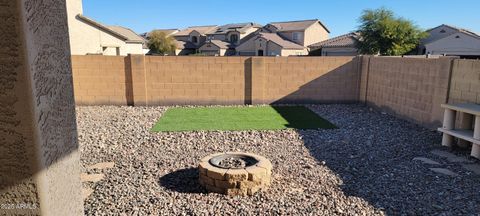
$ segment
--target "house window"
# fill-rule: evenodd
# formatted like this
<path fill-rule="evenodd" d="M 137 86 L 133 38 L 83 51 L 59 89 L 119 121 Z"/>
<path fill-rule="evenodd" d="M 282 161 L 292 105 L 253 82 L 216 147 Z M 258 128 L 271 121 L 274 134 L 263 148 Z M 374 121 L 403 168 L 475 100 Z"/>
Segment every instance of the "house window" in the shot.
<path fill-rule="evenodd" d="M 443 28 L 440 32 L 441 33 L 445 33 L 446 32 Z"/>
<path fill-rule="evenodd" d="M 232 34 L 230 37 L 230 42 L 234 43 L 238 41 L 238 39 L 239 39 L 237 34 Z"/>
<path fill-rule="evenodd" d="M 300 40 L 300 32 L 293 32 L 292 35 L 292 40 L 296 41 Z"/>
<path fill-rule="evenodd" d="M 192 42 L 194 43 L 198 43 L 198 39 L 197 36 L 192 36 Z"/>

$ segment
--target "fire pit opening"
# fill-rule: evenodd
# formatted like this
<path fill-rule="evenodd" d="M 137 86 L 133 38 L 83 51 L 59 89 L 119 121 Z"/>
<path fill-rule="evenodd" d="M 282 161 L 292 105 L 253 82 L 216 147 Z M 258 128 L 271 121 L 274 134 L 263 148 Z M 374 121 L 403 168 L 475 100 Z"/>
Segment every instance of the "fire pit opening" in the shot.
<path fill-rule="evenodd" d="M 259 161 L 253 157 L 247 155 L 241 154 L 221 154 L 223 155 L 216 156 L 210 159 L 209 161 L 213 166 L 221 168 L 232 169 L 239 169 L 247 167 L 254 165 Z"/>
<path fill-rule="evenodd" d="M 199 166 L 199 181 L 201 185 L 205 187 L 207 191 L 230 195 L 252 195 L 260 190 L 264 190 L 271 184 L 271 179 L 272 165 L 269 160 L 264 157 L 255 154 L 239 152 L 229 152 L 225 153 L 221 153 L 213 154 L 201 159 Z"/>

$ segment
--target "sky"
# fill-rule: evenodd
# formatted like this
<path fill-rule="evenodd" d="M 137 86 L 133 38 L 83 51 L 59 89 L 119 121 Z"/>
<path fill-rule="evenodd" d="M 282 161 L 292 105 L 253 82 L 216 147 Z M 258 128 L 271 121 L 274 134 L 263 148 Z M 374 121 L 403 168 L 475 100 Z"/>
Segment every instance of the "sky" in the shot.
<path fill-rule="evenodd" d="M 233 1 L 221 0 L 135 0 L 83 0 L 83 14 L 101 23 L 109 25 L 119 25 L 130 28 L 138 33 L 142 33 L 156 29 L 174 28 L 181 29 L 189 26 L 204 25 L 221 25 L 230 23 L 255 22 L 263 25 L 270 22 L 312 19 L 319 19 L 329 28 L 331 37 L 354 31 L 358 26 L 358 18 L 364 9 L 376 9 L 382 7 L 392 10 L 396 15 L 412 21 L 422 29 L 427 29 L 443 24 L 447 24 L 467 29 L 480 34 L 480 0 L 474 0 L 378 0 L 338 0 L 334 1 L 314 0 L 258 0 L 254 1 L 246 0 Z"/>

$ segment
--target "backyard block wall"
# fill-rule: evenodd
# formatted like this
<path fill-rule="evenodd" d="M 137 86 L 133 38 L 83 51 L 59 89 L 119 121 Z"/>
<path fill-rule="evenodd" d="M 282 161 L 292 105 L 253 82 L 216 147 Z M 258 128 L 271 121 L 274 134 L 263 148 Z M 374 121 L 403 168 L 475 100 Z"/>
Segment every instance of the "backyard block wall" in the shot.
<path fill-rule="evenodd" d="M 131 55 L 126 57 L 104 56 L 72 56 L 73 72 L 76 104 L 81 105 L 223 105 L 246 104 L 303 103 L 364 103 L 376 108 L 428 127 L 439 126 L 444 113 L 439 104 L 462 102 L 480 103 L 480 61 L 449 58 L 440 58 L 436 59 L 364 56 L 352 57 L 193 57 Z"/>
<path fill-rule="evenodd" d="M 448 58 L 430 59 L 409 58 L 387 57 L 365 57 L 366 65 L 362 74 L 367 83 L 361 97 L 367 104 L 410 120 L 426 125 L 438 125 L 443 118 L 443 110 L 439 105 L 447 102 L 449 87 L 449 78 L 451 71 L 451 64 L 453 60 Z"/>
<path fill-rule="evenodd" d="M 72 62 L 74 85 L 75 100 L 77 104 L 82 105 L 129 105 L 133 103 L 132 99 L 133 95 L 131 91 L 131 76 L 127 76 L 125 57 L 121 56 L 111 56 L 87 55 L 85 56 L 72 56 Z"/>
<path fill-rule="evenodd" d="M 449 94 L 449 102 L 454 103 L 460 103 L 471 102 L 475 103 L 480 104 L 480 61 L 476 60 L 455 60 L 453 63 L 451 81 L 451 86 Z"/>
<path fill-rule="evenodd" d="M 275 103 L 349 103 L 358 101 L 358 90 L 360 71 L 357 69 L 358 63 L 357 59 L 352 57 L 323 57 L 319 58 L 311 57 L 290 57 L 286 58 L 264 58 L 263 97 L 262 103 L 268 104 Z"/>
<path fill-rule="evenodd" d="M 245 96 L 245 65 L 246 57 L 224 57 L 220 58 L 204 57 L 167 57 L 147 56 L 145 59 L 147 96 L 149 105 L 179 105 L 194 104 L 198 105 L 217 104 L 244 104 Z"/>
<path fill-rule="evenodd" d="M 72 56 L 72 60 L 76 103 L 80 105 L 215 105 L 242 104 L 285 103 L 317 103 L 326 102 L 349 103 L 358 101 L 359 70 L 356 69 L 358 61 L 353 61 L 354 57 L 198 57 L 154 56 L 132 55 L 125 57 L 120 57 L 89 55 L 91 56 Z"/>

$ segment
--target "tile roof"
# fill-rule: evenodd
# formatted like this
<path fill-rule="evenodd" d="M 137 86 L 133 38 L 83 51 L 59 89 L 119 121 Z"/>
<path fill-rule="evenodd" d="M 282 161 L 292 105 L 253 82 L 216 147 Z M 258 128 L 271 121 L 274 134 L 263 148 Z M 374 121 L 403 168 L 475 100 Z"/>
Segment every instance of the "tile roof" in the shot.
<path fill-rule="evenodd" d="M 175 33 L 179 31 L 178 29 L 156 29 L 151 31 L 158 31 L 163 32 L 167 35 L 173 35 L 171 34 Z M 151 32 L 144 32 L 146 33 L 141 33 L 143 34 L 139 35 L 145 38 L 147 38 L 149 33 Z"/>
<path fill-rule="evenodd" d="M 210 25 L 208 26 L 192 26 L 185 29 L 180 30 L 180 31 L 174 34 L 174 36 L 188 36 L 192 31 L 196 31 L 203 35 L 210 33 L 216 29 L 218 27 L 215 25 Z"/>
<path fill-rule="evenodd" d="M 112 30 L 106 26 L 94 20 L 84 16 L 80 14 L 79 13 L 76 17 L 81 20 L 104 31 L 117 37 L 123 40 L 128 40 L 128 38 L 117 32 Z"/>
<path fill-rule="evenodd" d="M 132 30 L 131 29 L 120 26 L 107 26 L 109 29 L 127 38 L 127 41 L 136 42 L 143 42 L 144 40 L 144 38 L 143 38 L 137 34 Z"/>
<path fill-rule="evenodd" d="M 265 40 L 273 42 L 283 48 L 288 49 L 304 49 L 304 47 L 300 45 L 284 39 L 281 37 L 276 33 L 266 33 L 262 32 L 258 34 L 258 38 L 264 38 Z"/>
<path fill-rule="evenodd" d="M 257 28 L 261 28 L 262 26 L 258 24 L 251 22 L 247 22 L 249 23 L 240 23 L 228 24 L 220 26 L 214 31 L 209 33 L 210 34 L 226 34 L 231 31 L 238 31 L 241 33 L 243 33 L 248 29 L 252 27 Z"/>
<path fill-rule="evenodd" d="M 222 49 L 234 48 L 234 47 L 231 43 L 219 40 L 211 40 L 208 42 L 206 43 L 211 43 Z"/>
<path fill-rule="evenodd" d="M 179 49 L 194 49 L 199 48 L 196 45 L 188 41 L 183 41 L 175 40 L 176 48 Z"/>
<path fill-rule="evenodd" d="M 314 19 L 310 20 L 302 20 L 294 21 L 276 22 L 272 22 L 268 24 L 271 25 L 277 28 L 279 32 L 280 31 L 302 31 L 306 29 L 315 23 L 317 23 L 317 22 L 324 27 L 327 32 L 330 32 L 328 28 L 320 21 L 317 19 Z"/>
<path fill-rule="evenodd" d="M 342 35 L 329 39 L 310 45 L 309 47 L 314 48 L 333 47 L 353 47 L 358 43 L 359 37 L 360 37 L 358 33 L 354 32 Z"/>

